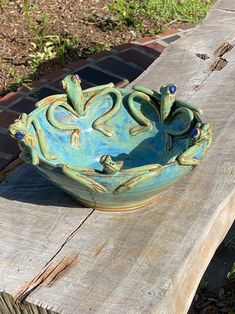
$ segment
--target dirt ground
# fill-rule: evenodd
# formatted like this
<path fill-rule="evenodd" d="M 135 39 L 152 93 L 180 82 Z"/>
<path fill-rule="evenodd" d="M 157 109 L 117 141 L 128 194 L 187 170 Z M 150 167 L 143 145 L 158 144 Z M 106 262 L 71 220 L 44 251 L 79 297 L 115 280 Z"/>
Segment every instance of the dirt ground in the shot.
<path fill-rule="evenodd" d="M 197 292 L 195 296 L 190 310 L 188 314 L 235 314 L 235 279 L 223 287 L 215 289 L 210 289 L 206 287 L 201 287 Z"/>
<path fill-rule="evenodd" d="M 109 49 L 113 46 L 128 42 L 136 38 L 141 36 L 140 32 L 127 27 L 122 29 L 118 28 L 115 20 L 115 16 L 111 15 L 107 6 L 114 0 L 79 0 L 75 2 L 71 0 L 60 0 L 54 1 L 40 0 L 30 1 L 30 6 L 28 1 L 17 0 L 13 1 L 5 0 L 0 0 L 0 62 L 1 66 L 0 71 L 0 96 L 10 89 L 14 90 L 22 81 L 27 83 L 27 80 L 36 79 L 56 68 L 61 67 L 61 59 L 58 65 L 58 60 L 47 62 L 45 66 L 38 66 L 36 71 L 34 71 L 32 57 L 32 42 L 40 42 L 45 35 L 58 35 L 60 39 L 68 38 L 72 38 L 72 42 L 68 43 L 72 48 L 66 47 L 66 53 L 63 57 L 62 63 L 68 63 L 87 56 L 101 50 Z M 151 27 L 159 29 L 157 22 L 152 22 Z"/>

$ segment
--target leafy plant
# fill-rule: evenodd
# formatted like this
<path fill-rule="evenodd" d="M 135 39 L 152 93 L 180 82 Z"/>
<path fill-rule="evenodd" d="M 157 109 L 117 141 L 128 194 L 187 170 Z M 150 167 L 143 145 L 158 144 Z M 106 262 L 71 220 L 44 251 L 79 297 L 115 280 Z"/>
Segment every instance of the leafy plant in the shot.
<path fill-rule="evenodd" d="M 128 1 L 122 0 L 115 0 L 109 7 L 110 12 L 117 15 L 117 19 L 120 26 L 126 25 L 127 26 L 131 26 L 140 30 L 144 30 L 142 25 L 144 21 L 149 19 L 154 20 L 159 23 L 168 23 L 173 20 L 178 21 L 192 23 L 201 21 L 206 14 L 208 10 L 215 1 L 216 0 L 132 0 Z"/>
<path fill-rule="evenodd" d="M 14 91 L 18 89 L 19 87 L 24 86 L 28 88 L 29 89 L 31 89 L 31 84 L 34 78 L 34 74 L 33 72 L 30 76 L 26 76 L 20 75 L 18 74 L 15 69 L 10 69 L 8 73 L 8 76 L 13 79 L 14 82 L 15 83 L 10 86 L 7 86 L 4 92 Z"/>
<path fill-rule="evenodd" d="M 22 8 L 23 14 L 26 20 L 26 26 L 28 31 L 30 32 L 34 31 L 35 27 L 34 22 L 34 18 L 32 14 L 31 13 L 37 10 L 37 6 L 35 5 L 31 5 L 29 1 L 30 0 L 23 0 L 23 6 Z"/>
<path fill-rule="evenodd" d="M 28 1 L 30 0 L 23 0 L 23 2 L 22 11 L 26 21 L 26 27 L 29 33 L 30 32 L 31 33 L 37 31 L 35 32 L 41 35 L 44 35 L 48 24 L 51 18 L 51 17 L 47 12 L 43 12 L 41 15 L 41 20 L 40 22 L 36 22 L 35 20 L 34 13 L 39 10 L 38 6 L 36 4 L 32 4 Z"/>
<path fill-rule="evenodd" d="M 69 52 L 74 49 L 78 46 L 80 41 L 78 36 L 71 36 L 64 34 L 56 35 L 38 36 L 36 42 L 32 42 L 31 52 L 29 55 L 31 58 L 32 66 L 33 70 L 37 68 L 41 62 L 50 60 L 56 58 L 58 58 L 60 66 L 64 66 L 66 62 L 66 57 Z"/>

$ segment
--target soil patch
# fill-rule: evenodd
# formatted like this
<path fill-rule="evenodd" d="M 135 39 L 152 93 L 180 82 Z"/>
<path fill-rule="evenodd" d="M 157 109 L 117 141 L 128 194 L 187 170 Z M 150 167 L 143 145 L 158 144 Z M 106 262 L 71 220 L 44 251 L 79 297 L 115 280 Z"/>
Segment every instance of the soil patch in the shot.
<path fill-rule="evenodd" d="M 160 32 L 166 25 L 153 20 L 150 22 L 146 20 L 145 26 L 140 30 L 125 26 L 120 29 L 118 25 L 117 17 L 111 14 L 108 7 L 114 0 L 80 0 L 75 2 L 71 0 L 46 1 L 46 0 L 25 1 L 19 0 L 14 1 L 4 0 L 0 0 L 0 16 L 1 20 L 0 29 L 0 97 L 9 91 L 16 90 L 20 85 L 24 84 L 30 86 L 32 80 L 36 80 L 55 69 L 63 67 L 64 65 L 82 58 L 86 58 L 90 55 L 103 50 L 109 50 L 114 46 L 132 41 L 150 32 L 152 34 Z M 171 27 L 184 26 L 188 27 L 188 24 L 180 23 L 173 21 L 170 25 Z M 52 57 L 56 54 L 56 58 Z"/>

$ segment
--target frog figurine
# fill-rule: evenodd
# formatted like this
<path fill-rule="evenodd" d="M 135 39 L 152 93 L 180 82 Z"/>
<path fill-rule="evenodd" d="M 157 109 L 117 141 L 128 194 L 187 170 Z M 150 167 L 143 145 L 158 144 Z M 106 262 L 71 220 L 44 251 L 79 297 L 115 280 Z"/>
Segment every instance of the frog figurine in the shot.
<path fill-rule="evenodd" d="M 114 162 L 112 159 L 110 155 L 105 155 L 100 158 L 100 162 L 103 166 L 103 173 L 110 174 L 114 175 L 115 174 L 119 173 L 122 169 L 124 164 L 123 161 Z"/>
<path fill-rule="evenodd" d="M 84 97 L 82 89 L 80 83 L 82 82 L 81 81 L 78 75 L 74 74 L 75 75 L 67 75 L 62 81 L 62 86 L 65 91 L 66 91 L 69 101 L 71 102 L 72 106 L 76 113 L 80 116 L 84 116 Z"/>
<path fill-rule="evenodd" d="M 161 123 L 164 127 L 165 139 L 165 149 L 169 151 L 172 147 L 172 137 L 182 137 L 188 133 L 194 121 L 199 123 L 203 122 L 202 121 L 201 117 L 203 113 L 201 109 L 197 105 L 180 100 L 176 99 L 177 87 L 173 84 L 169 84 L 160 88 L 160 93 L 137 84 L 133 86 L 134 90 L 139 92 L 145 94 L 150 97 L 151 103 L 151 106 L 154 102 L 159 119 Z M 148 127 L 149 131 L 151 129 L 149 125 Z M 145 128 L 147 131 L 147 123 Z"/>
<path fill-rule="evenodd" d="M 88 174 L 93 174 L 101 171 L 91 168 L 83 168 L 79 166 L 63 165 L 62 170 L 64 174 L 77 182 L 78 182 L 90 190 L 100 193 L 106 192 L 107 190 L 103 185 L 90 178 L 89 178 Z M 114 175 L 120 172 L 123 166 L 123 162 L 122 161 L 114 162 L 111 157 L 110 155 L 105 155 L 100 158 L 100 162 L 103 166 L 103 172 L 101 173 Z"/>
<path fill-rule="evenodd" d="M 14 123 L 9 126 L 9 132 L 10 136 L 18 140 L 19 145 L 22 149 L 23 152 L 19 155 L 23 160 L 34 165 L 38 165 L 40 160 L 36 148 L 37 147 L 43 156 L 48 160 L 52 160 L 58 158 L 55 154 L 48 152 L 46 141 L 43 133 L 38 122 L 34 116 L 29 116 L 23 112 L 19 118 L 14 121 Z M 32 126 L 31 131 L 30 126 Z"/>
<path fill-rule="evenodd" d="M 191 137 L 189 141 L 189 145 L 188 149 L 177 157 L 177 160 L 180 165 L 191 166 L 197 166 L 200 162 L 199 158 L 196 158 L 197 152 L 200 152 L 201 149 L 204 149 L 204 152 L 209 148 L 212 142 L 212 133 L 210 124 L 208 123 L 200 124 L 202 123 L 197 123 L 191 132 Z"/>
<path fill-rule="evenodd" d="M 96 130 L 109 137 L 114 135 L 114 132 L 112 128 L 106 124 L 119 110 L 122 104 L 122 94 L 118 89 L 114 88 L 114 84 L 110 83 L 82 90 L 81 85 L 81 81 L 78 75 L 74 74 L 75 75 L 68 75 L 63 79 L 62 84 L 63 89 L 66 91 L 67 95 L 66 101 L 58 101 L 52 102 L 48 108 L 47 113 L 47 118 L 50 124 L 56 128 L 62 130 L 76 130 L 75 135 L 79 134 L 79 128 L 78 123 L 69 124 L 65 124 L 59 121 L 55 118 L 55 111 L 59 106 L 64 108 L 78 118 L 86 115 L 91 106 L 95 103 L 98 98 L 109 94 L 113 95 L 115 99 L 112 105 L 111 110 L 110 108 L 93 122 L 92 127 Z M 71 139 L 72 144 L 77 141 Z"/>
<path fill-rule="evenodd" d="M 114 189 L 113 193 L 116 194 L 120 194 L 126 192 L 144 181 L 148 181 L 149 180 L 153 177 L 157 176 L 162 172 L 163 168 L 160 164 L 156 164 L 152 165 L 147 165 L 134 168 L 130 169 L 123 170 L 122 173 L 131 174 L 133 174 L 132 178 L 129 179 L 125 181 L 120 185 L 116 188 Z M 105 155 L 100 158 L 100 162 L 103 166 L 103 173 L 105 174 L 109 174 L 114 175 L 119 173 L 122 169 L 124 164 L 123 161 L 119 161 L 115 162 L 112 159 L 110 155 Z"/>

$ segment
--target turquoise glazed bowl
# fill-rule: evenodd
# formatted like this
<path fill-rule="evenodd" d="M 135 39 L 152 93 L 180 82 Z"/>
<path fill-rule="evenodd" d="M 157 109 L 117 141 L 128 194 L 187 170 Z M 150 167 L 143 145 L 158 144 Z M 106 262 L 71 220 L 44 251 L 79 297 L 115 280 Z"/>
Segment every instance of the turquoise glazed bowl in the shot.
<path fill-rule="evenodd" d="M 34 165 L 48 179 L 68 193 L 82 205 L 102 210 L 128 210 L 140 207 L 152 201 L 158 193 L 197 166 L 211 143 L 211 128 L 209 124 L 202 122 L 202 110 L 196 105 L 176 99 L 177 87 L 173 84 L 161 86 L 160 93 L 136 84 L 133 88 L 116 88 L 112 83 L 83 90 L 80 85 L 80 78 L 76 75 L 67 75 L 61 83 L 67 93 L 47 97 L 36 104 L 36 108 L 28 115 L 24 113 L 9 127 L 10 135 L 18 141 L 21 151 L 21 158 L 25 161 Z"/>

